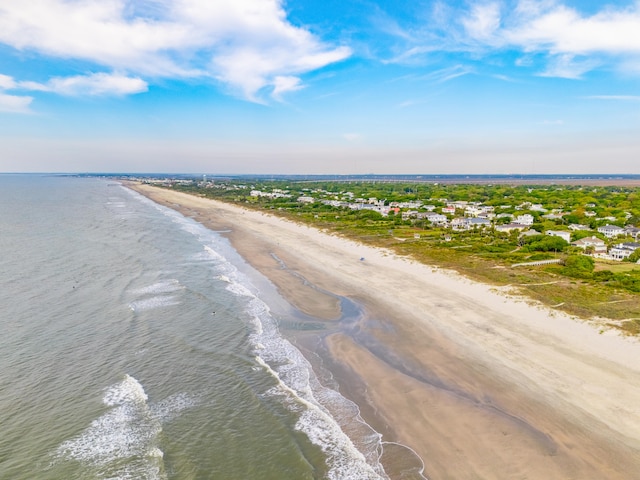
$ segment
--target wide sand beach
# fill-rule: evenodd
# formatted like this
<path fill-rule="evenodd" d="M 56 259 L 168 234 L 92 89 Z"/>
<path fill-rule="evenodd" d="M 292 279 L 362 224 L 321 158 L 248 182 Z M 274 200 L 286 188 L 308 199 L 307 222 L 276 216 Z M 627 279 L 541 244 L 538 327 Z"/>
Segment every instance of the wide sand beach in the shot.
<path fill-rule="evenodd" d="M 340 303 L 336 295 L 353 299 L 364 307 L 365 316 L 353 328 L 319 336 L 312 341 L 299 340 L 303 352 L 315 352 L 335 374 L 343 394 L 359 404 L 363 418 L 382 434 L 387 446 L 383 462 L 392 475 L 395 461 L 417 461 L 404 451 L 395 456 L 395 443 L 410 447 L 424 463 L 424 476 L 430 480 L 449 479 L 640 479 L 640 342 L 609 332 L 603 332 L 584 322 L 449 272 L 419 264 L 381 249 L 372 248 L 260 212 L 152 186 L 128 183 L 129 187 L 226 235 L 239 253 L 277 287 L 282 296 L 301 311 L 329 322 L 340 318 Z"/>

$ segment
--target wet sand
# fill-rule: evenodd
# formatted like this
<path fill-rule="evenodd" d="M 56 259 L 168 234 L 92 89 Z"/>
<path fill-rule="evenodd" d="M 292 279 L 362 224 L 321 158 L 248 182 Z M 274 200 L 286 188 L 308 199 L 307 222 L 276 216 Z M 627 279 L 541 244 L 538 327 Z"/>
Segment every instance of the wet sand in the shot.
<path fill-rule="evenodd" d="M 424 476 L 430 479 L 640 479 L 640 342 L 609 332 L 602 334 L 588 324 L 457 275 L 400 258 L 382 249 L 375 249 L 272 216 L 215 201 L 144 185 L 129 185 L 156 202 L 175 209 L 214 230 L 222 231 L 245 259 L 273 282 L 283 296 L 301 311 L 331 322 L 341 317 L 339 299 L 316 288 L 358 301 L 367 313 L 353 328 L 322 336 L 316 350 L 336 374 L 342 392 L 360 405 L 363 418 L 383 434 L 383 442 L 398 442 L 414 450 L 425 463 Z M 394 458 L 382 458 L 391 471 Z"/>

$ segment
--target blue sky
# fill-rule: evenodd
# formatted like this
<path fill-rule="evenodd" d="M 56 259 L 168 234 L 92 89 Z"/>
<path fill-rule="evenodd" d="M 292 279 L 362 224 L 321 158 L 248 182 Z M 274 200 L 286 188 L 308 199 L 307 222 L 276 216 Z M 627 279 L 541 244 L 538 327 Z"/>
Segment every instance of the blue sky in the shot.
<path fill-rule="evenodd" d="M 640 173 L 640 1 L 514 0 L 415 1 L 259 0 L 0 0 L 0 171 L 282 173 Z"/>

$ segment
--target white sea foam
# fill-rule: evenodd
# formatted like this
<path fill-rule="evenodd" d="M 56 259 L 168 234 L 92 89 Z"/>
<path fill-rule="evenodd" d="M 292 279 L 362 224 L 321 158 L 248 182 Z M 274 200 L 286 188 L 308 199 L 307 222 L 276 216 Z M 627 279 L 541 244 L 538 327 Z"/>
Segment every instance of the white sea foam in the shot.
<path fill-rule="evenodd" d="M 125 379 L 120 383 L 112 386 L 107 389 L 103 398 L 103 402 L 108 406 L 114 406 L 126 404 L 136 404 L 141 405 L 145 404 L 148 398 L 141 384 L 134 378 L 128 375 L 125 375 Z"/>
<path fill-rule="evenodd" d="M 153 284 L 146 287 L 139 288 L 134 290 L 133 293 L 137 295 L 142 295 L 159 294 L 175 292 L 184 289 L 184 288 L 177 279 L 171 279 L 163 281 L 157 282 Z"/>
<path fill-rule="evenodd" d="M 132 311 L 139 312 L 148 310 L 176 305 L 180 305 L 180 302 L 176 296 L 170 295 L 160 295 L 134 301 L 129 304 L 129 306 Z"/>
<path fill-rule="evenodd" d="M 204 249 L 207 254 L 211 259 L 221 261 L 225 261 L 226 259 L 212 248 L 208 246 L 204 245 Z"/>
<path fill-rule="evenodd" d="M 123 480 L 127 479 L 160 480 L 166 479 L 163 463 L 163 453 L 158 444 L 158 437 L 162 430 L 162 424 L 176 417 L 183 411 L 197 405 L 197 399 L 185 393 L 176 394 L 154 404 L 148 404 L 148 397 L 141 384 L 132 376 L 126 375 L 122 381 L 107 388 L 103 397 L 103 403 L 112 408 L 90 424 L 88 428 L 78 436 L 66 441 L 59 446 L 56 453 L 59 459 L 72 460 L 88 464 L 99 469 L 102 478 Z"/>
<path fill-rule="evenodd" d="M 162 423 L 172 420 L 184 410 L 197 406 L 198 402 L 197 398 L 186 393 L 178 393 L 150 406 L 151 413 L 156 419 Z"/>
<path fill-rule="evenodd" d="M 266 392 L 266 394 L 280 397 L 291 411 L 300 415 L 295 428 L 306 434 L 311 442 L 319 446 L 326 455 L 329 469 L 328 477 L 333 480 L 368 480 L 388 478 L 379 460 L 382 449 L 379 435 L 361 420 L 357 406 L 336 392 L 321 385 L 308 362 L 297 348 L 281 336 L 276 323 L 266 304 L 253 294 L 249 288 L 235 281 L 233 276 L 227 290 L 243 296 L 250 297 L 247 308 L 254 321 L 255 329 L 251 337 L 257 362 L 269 371 L 279 382 L 279 387 Z M 359 444 L 362 450 L 357 449 L 352 440 L 344 433 L 336 419 L 334 412 L 342 412 L 341 419 L 344 423 L 357 423 L 362 427 L 358 433 L 362 437 L 362 431 L 366 430 L 369 438 L 361 438 Z M 235 278 L 241 277 L 238 273 Z"/>
<path fill-rule="evenodd" d="M 162 431 L 160 422 L 151 415 L 147 402 L 147 396 L 141 384 L 133 377 L 126 375 L 124 380 L 108 388 L 103 398 L 104 404 L 112 408 L 90 424 L 88 428 L 78 436 L 62 443 L 57 450 L 58 458 L 77 461 L 100 468 L 106 478 L 123 479 L 131 478 L 157 480 L 166 478 L 162 463 L 162 453 L 156 444 L 157 435 Z"/>

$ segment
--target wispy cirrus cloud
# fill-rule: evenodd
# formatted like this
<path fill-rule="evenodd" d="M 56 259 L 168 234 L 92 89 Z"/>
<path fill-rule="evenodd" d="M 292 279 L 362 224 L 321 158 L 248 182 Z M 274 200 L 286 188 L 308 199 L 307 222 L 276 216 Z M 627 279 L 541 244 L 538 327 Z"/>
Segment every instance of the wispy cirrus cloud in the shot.
<path fill-rule="evenodd" d="M 591 95 L 592 96 L 583 97 L 587 99 L 600 100 L 625 101 L 626 102 L 640 102 L 640 96 L 636 95 Z"/>
<path fill-rule="evenodd" d="M 596 13 L 584 13 L 557 0 L 472 0 L 460 8 L 444 2 L 435 2 L 429 20 L 420 26 L 415 24 L 404 26 L 412 35 L 397 36 L 398 43 L 403 46 L 402 50 L 394 55 L 392 61 L 400 63 L 411 63 L 417 57 L 443 52 L 465 54 L 478 58 L 509 51 L 520 55 L 515 64 L 523 67 L 536 68 L 539 75 L 569 78 L 580 78 L 588 72 L 602 66 L 612 67 L 635 75 L 640 72 L 640 1 L 628 6 L 603 5 Z"/>
<path fill-rule="evenodd" d="M 121 73 L 106 73 L 58 80 L 53 79 L 44 84 L 48 91 L 96 94 L 104 85 L 121 94 L 140 91 L 142 83 L 154 78 L 194 78 L 215 80 L 226 86 L 231 92 L 250 100 L 261 101 L 267 93 L 279 98 L 287 92 L 300 88 L 300 75 L 342 60 L 352 55 L 349 47 L 326 44 L 306 29 L 292 25 L 287 19 L 282 0 L 145 0 L 32 0 L 28 2 L 5 2 L 0 10 L 0 42 L 21 51 L 33 52 L 53 58 L 82 60 L 96 65 L 95 69 Z"/>
<path fill-rule="evenodd" d="M 451 67 L 436 70 L 429 73 L 423 76 L 422 78 L 436 83 L 444 83 L 459 77 L 474 73 L 474 69 L 468 66 L 458 64 Z"/>

